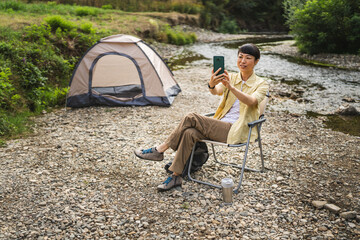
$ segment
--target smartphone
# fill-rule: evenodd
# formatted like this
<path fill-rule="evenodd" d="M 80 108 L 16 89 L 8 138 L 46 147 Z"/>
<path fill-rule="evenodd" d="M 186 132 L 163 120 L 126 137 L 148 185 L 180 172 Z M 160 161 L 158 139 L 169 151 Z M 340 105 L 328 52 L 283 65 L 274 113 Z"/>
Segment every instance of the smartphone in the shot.
<path fill-rule="evenodd" d="M 223 73 L 224 73 L 224 56 L 214 56 L 213 59 L 214 72 L 216 72 L 220 67 L 221 69 L 217 75 L 219 75 Z"/>

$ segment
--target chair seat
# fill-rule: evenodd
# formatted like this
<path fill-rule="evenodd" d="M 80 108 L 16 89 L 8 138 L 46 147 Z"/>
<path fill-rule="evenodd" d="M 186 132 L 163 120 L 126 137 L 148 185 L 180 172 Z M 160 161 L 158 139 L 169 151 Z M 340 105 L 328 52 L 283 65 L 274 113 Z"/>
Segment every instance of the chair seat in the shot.
<path fill-rule="evenodd" d="M 199 142 L 203 142 L 209 144 L 211 144 L 212 148 L 213 156 L 214 156 L 215 162 L 219 163 L 223 165 L 239 168 L 241 169 L 240 179 L 238 185 L 234 190 L 235 193 L 238 193 L 242 183 L 244 172 L 245 170 L 249 171 L 258 172 L 264 172 L 264 162 L 262 150 L 260 133 L 261 125 L 267 120 L 262 117 L 261 119 L 254 121 L 249 124 L 250 129 L 249 130 L 248 139 L 246 143 L 234 144 L 229 144 L 221 142 L 206 139 L 204 140 L 199 140 Z M 244 158 L 241 165 L 232 164 L 226 163 L 221 162 L 217 160 L 216 153 L 214 147 L 214 145 L 226 147 L 245 147 Z M 258 136 L 255 142 L 257 142 L 260 150 L 261 163 L 262 165 L 261 169 L 254 169 L 245 167 L 246 162 L 247 154 L 249 148 L 251 132 L 254 127 L 256 127 L 258 131 Z M 221 188 L 221 186 L 207 182 L 198 180 L 192 177 L 190 173 L 195 149 L 194 145 L 190 158 L 190 161 L 188 171 L 188 179 L 192 181 L 218 188 Z"/>
<path fill-rule="evenodd" d="M 221 142 L 210 140 L 199 140 L 202 142 L 211 144 L 212 148 L 213 155 L 215 162 L 227 166 L 235 167 L 241 169 L 240 177 L 239 182 L 236 188 L 234 188 L 234 193 L 238 193 L 242 183 L 244 172 L 246 170 L 256 172 L 263 172 L 265 168 L 264 165 L 264 159 L 262 149 L 261 137 L 260 134 L 262 125 L 266 120 L 264 117 L 265 108 L 268 101 L 269 95 L 268 91 L 265 99 L 261 102 L 259 107 L 260 109 L 260 115 L 259 119 L 248 123 L 249 129 L 248 138 L 246 143 L 234 144 L 229 144 Z M 241 165 L 232 164 L 226 163 L 221 162 L 217 160 L 214 145 L 222 146 L 227 147 L 241 147 L 245 146 L 244 158 Z M 260 151 L 261 165 L 261 169 L 257 169 L 247 168 L 246 165 L 247 154 L 249 149 L 251 133 L 253 128 L 257 128 L 258 136 L 255 142 L 257 142 Z M 221 186 L 208 182 L 202 181 L 194 178 L 190 175 L 194 154 L 195 148 L 196 144 L 195 144 L 191 153 L 188 171 L 188 176 L 189 180 L 199 183 L 218 188 L 222 188 Z M 211 113 L 204 115 L 209 117 L 214 115 L 214 113 Z"/>
<path fill-rule="evenodd" d="M 221 142 L 219 142 L 211 140 L 200 140 L 199 142 L 209 143 L 212 144 L 224 146 L 229 146 L 229 144 Z"/>

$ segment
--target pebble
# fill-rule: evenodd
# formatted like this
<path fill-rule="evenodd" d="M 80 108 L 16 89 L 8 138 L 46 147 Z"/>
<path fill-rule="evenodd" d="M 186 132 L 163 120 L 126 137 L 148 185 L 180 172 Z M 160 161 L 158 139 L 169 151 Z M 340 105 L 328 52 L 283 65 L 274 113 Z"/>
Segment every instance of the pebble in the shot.
<path fill-rule="evenodd" d="M 352 219 L 356 218 L 356 212 L 354 211 L 347 211 L 349 212 L 344 212 L 340 213 L 340 216 L 345 219 Z"/>
<path fill-rule="evenodd" d="M 327 202 L 325 201 L 312 201 L 312 205 L 316 208 L 319 209 L 323 208 L 326 203 L 327 205 Z"/>
<path fill-rule="evenodd" d="M 324 207 L 330 211 L 334 213 L 339 213 L 341 209 L 341 208 L 333 204 L 325 204 Z"/>

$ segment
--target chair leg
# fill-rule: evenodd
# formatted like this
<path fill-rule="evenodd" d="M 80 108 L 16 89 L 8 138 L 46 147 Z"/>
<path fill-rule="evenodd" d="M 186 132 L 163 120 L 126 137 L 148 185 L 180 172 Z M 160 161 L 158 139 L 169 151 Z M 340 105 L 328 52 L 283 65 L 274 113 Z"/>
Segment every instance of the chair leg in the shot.
<path fill-rule="evenodd" d="M 192 150 L 189 162 L 188 175 L 187 173 L 189 180 L 199 183 L 203 184 L 217 188 L 223 188 L 219 185 L 217 185 L 210 183 L 199 180 L 196 179 L 191 176 L 191 170 L 194 154 L 196 146 L 196 143 L 195 143 Z M 213 149 L 214 151 L 214 148 Z"/>
<path fill-rule="evenodd" d="M 264 158 L 262 148 L 261 140 L 259 137 L 259 142 L 260 154 L 262 167 L 261 168 L 261 172 L 264 172 L 265 169 L 264 164 Z"/>
<path fill-rule="evenodd" d="M 244 157 L 241 169 L 240 179 L 238 185 L 236 189 L 234 189 L 234 193 L 238 193 L 240 188 L 242 184 L 243 177 L 245 169 L 246 162 L 247 156 L 249 145 L 249 140 L 246 145 L 245 154 L 244 152 Z"/>
<path fill-rule="evenodd" d="M 262 166 L 261 168 L 261 172 L 264 172 L 265 169 L 264 164 L 264 159 L 263 155 L 262 146 L 260 132 L 261 126 L 256 127 L 258 128 L 258 141 L 260 152 L 261 162 Z"/>
<path fill-rule="evenodd" d="M 242 165 L 238 165 L 229 163 L 225 163 L 220 161 L 217 159 L 213 144 L 211 144 L 212 146 L 214 158 L 216 162 L 222 165 L 233 167 L 241 169 L 244 167 Z M 245 167 L 244 170 L 248 171 L 257 172 L 261 172 L 261 170 Z"/>
<path fill-rule="evenodd" d="M 247 156 L 250 144 L 250 142 L 251 130 L 250 130 L 247 143 L 246 142 L 246 147 L 243 160 L 242 165 L 231 164 L 218 161 L 215 150 L 214 146 L 215 145 L 211 143 L 211 145 L 215 162 L 219 163 L 219 164 L 233 167 L 240 168 L 241 169 L 240 178 L 239 182 L 237 186 L 234 190 L 235 195 L 236 194 L 238 193 L 240 188 L 241 188 L 243 178 L 245 169 L 246 170 L 256 172 L 263 172 L 264 170 L 264 160 L 262 150 L 262 146 L 261 142 L 260 133 L 259 134 L 258 139 L 260 151 L 262 166 L 261 170 L 249 168 L 245 168 L 246 164 Z M 189 162 L 188 175 L 189 180 L 199 183 L 218 188 L 222 189 L 221 185 L 218 185 L 202 181 L 196 179 L 191 176 L 191 170 L 196 144 L 193 147 L 190 158 Z"/>
<path fill-rule="evenodd" d="M 241 168 L 240 179 L 238 185 L 234 190 L 235 195 L 236 194 L 239 193 L 239 190 L 241 186 L 244 175 L 245 170 L 247 170 L 259 172 L 259 170 L 248 168 L 245 167 L 246 163 L 247 155 L 249 148 L 249 141 L 246 145 L 246 147 L 244 155 L 244 159 L 242 165 L 243 166 L 234 165 L 236 164 L 231 164 L 220 162 L 217 160 L 215 151 L 214 146 L 215 145 L 211 144 L 215 161 L 223 165 L 234 167 Z M 202 181 L 199 180 L 192 177 L 190 173 L 191 173 L 191 169 L 192 163 L 194 159 L 195 145 L 194 146 L 191 152 L 189 163 L 188 174 L 187 174 L 190 181 L 192 181 L 221 189 L 222 188 L 221 185 L 218 185 Z"/>

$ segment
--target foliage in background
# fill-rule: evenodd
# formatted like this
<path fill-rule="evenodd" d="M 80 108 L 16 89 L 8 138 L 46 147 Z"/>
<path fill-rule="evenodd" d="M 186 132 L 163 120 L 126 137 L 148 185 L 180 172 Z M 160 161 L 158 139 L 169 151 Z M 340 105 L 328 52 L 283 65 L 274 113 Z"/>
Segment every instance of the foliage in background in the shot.
<path fill-rule="evenodd" d="M 108 35 L 108 31 L 96 29 L 91 22 L 83 21 L 77 23 L 67 19 L 69 11 L 64 16 L 56 15 L 50 15 L 38 24 L 31 24 L 18 30 L 0 25 L 0 136 L 14 136 L 27 129 L 26 119 L 31 116 L 53 107 L 63 105 L 68 88 L 68 83 L 75 65 L 86 50 L 101 38 Z M 44 11 L 37 8 L 39 4 L 28 4 L 15 1 L 0 2 L 0 12 L 11 15 L 28 11 L 34 13 Z M 73 14 L 79 17 L 88 16 L 92 14 L 90 7 L 81 7 L 71 6 Z M 46 8 L 54 10 L 55 4 L 40 4 Z M 57 10 L 63 10 L 63 6 L 55 6 Z"/>
<path fill-rule="evenodd" d="M 82 55 L 94 44 L 103 37 L 120 33 L 115 30 L 107 28 L 95 28 L 93 24 L 111 23 L 115 26 L 118 22 L 113 20 L 123 12 L 110 9 L 114 8 L 109 4 L 102 8 L 96 8 L 87 6 L 69 5 L 58 4 L 54 2 L 29 4 L 19 1 L 0 2 L 0 13 L 7 19 L 18 18 L 23 15 L 22 21 L 30 16 L 34 19 L 43 19 L 35 24 L 29 23 L 24 26 L 20 24 L 0 25 L 0 137 L 15 135 L 26 129 L 25 118 L 64 104 L 70 78 L 76 64 Z M 196 35 L 192 33 L 185 33 L 179 28 L 173 28 L 161 21 L 153 20 L 156 26 L 156 31 L 152 32 L 153 38 L 163 42 L 181 45 L 192 43 L 196 41 Z M 131 16 L 131 21 L 137 21 L 137 16 Z M 128 15 L 121 18 L 128 21 Z M 182 11 L 191 11 L 184 8 Z M 143 21 L 144 17 L 139 17 Z"/>
<path fill-rule="evenodd" d="M 172 44 L 177 45 L 182 45 L 191 44 L 195 42 L 196 42 L 197 38 L 196 34 L 191 32 L 186 32 L 182 31 L 179 27 L 171 28 L 170 25 L 166 24 L 161 26 L 159 25 L 158 21 L 151 19 L 149 21 L 151 25 L 150 33 L 149 37 L 150 37 L 160 42 L 163 42 Z"/>
<path fill-rule="evenodd" d="M 117 0 L 99 0 L 95 1 L 83 0 L 57 0 L 56 3 L 69 4 L 83 6 L 93 6 L 102 9 L 118 9 L 129 12 L 175 12 L 191 14 L 199 14 L 201 17 L 201 27 L 225 33 L 237 33 L 242 29 L 248 31 L 286 31 L 287 29 L 284 24 L 285 20 L 283 16 L 283 8 L 282 4 L 283 0 L 206 0 Z M 43 0 L 44 3 L 49 0 Z"/>
<path fill-rule="evenodd" d="M 202 0 L 202 2 L 204 6 L 204 11 L 201 12 L 201 23 L 202 27 L 207 28 L 209 28 L 213 30 L 217 30 L 221 23 L 222 19 L 226 13 L 225 6 L 229 1 L 230 0 L 221 1 L 223 0 L 212 0 L 208 1 L 206 0 Z"/>
<path fill-rule="evenodd" d="M 360 2 L 353 0 L 313 0 L 304 2 L 303 0 L 284 0 L 287 17 L 287 22 L 290 26 L 291 32 L 295 37 L 297 45 L 302 52 L 310 54 L 321 53 L 345 53 L 360 54 Z"/>
<path fill-rule="evenodd" d="M 57 0 L 56 3 L 63 4 L 90 6 L 96 7 L 104 9 L 118 9 L 123 11 L 134 12 L 146 12 L 150 11 L 165 12 L 169 12 L 174 11 L 182 13 L 195 14 L 200 13 L 202 9 L 202 5 L 196 0 L 171 0 L 166 1 L 162 0 L 98 0 L 94 1 L 82 0 Z M 48 2 L 48 0 L 42 0 L 42 2 Z"/>
<path fill-rule="evenodd" d="M 245 29 L 252 31 L 288 31 L 284 24 L 286 19 L 283 16 L 283 0 L 231 0 L 223 7 L 228 11 L 229 15 L 235 17 L 240 28 Z"/>
<path fill-rule="evenodd" d="M 224 17 L 220 25 L 217 30 L 222 33 L 231 33 L 229 34 L 237 33 L 241 30 L 240 29 L 235 19 L 230 19 L 226 17 Z"/>

